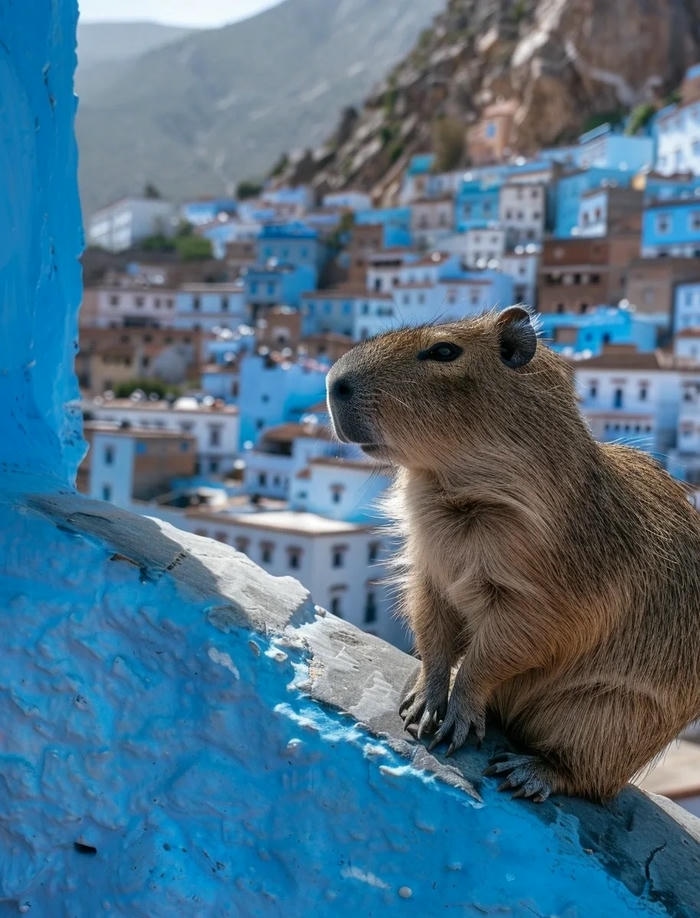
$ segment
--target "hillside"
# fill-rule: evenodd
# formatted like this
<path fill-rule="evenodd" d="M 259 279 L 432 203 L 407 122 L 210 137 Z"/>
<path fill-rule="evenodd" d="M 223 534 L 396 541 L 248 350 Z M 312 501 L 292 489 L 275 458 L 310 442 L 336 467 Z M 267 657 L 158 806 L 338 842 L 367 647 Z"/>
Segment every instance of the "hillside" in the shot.
<path fill-rule="evenodd" d="M 511 150 L 528 155 L 540 147 L 568 141 L 590 125 L 595 116 L 619 116 L 645 101 L 659 104 L 678 85 L 686 68 L 700 60 L 700 0 L 532 0 L 450 0 L 445 12 L 421 36 L 412 50 L 371 93 L 341 144 L 333 134 L 312 164 L 308 160 L 284 176 L 288 180 L 310 181 L 323 191 L 354 187 L 373 192 L 378 200 L 392 201 L 398 186 L 398 179 L 413 153 L 435 150 L 436 137 L 446 151 L 449 168 L 470 165 L 465 137 L 491 103 L 506 102 L 514 111 Z"/>
<path fill-rule="evenodd" d="M 135 58 L 191 34 L 195 30 L 151 22 L 84 22 L 78 21 L 78 65 L 75 82 L 76 90 L 84 105 L 104 91 L 125 74 Z"/>
<path fill-rule="evenodd" d="M 312 146 L 322 141 L 342 106 L 360 102 L 370 89 L 411 47 L 420 31 L 443 6 L 443 0 L 381 0 L 288 0 L 280 5 L 251 18 L 220 29 L 196 32 L 133 58 L 114 81 L 85 90 L 76 122 L 81 154 L 81 193 L 85 213 L 123 194 L 137 192 L 150 180 L 165 194 L 179 198 L 228 190 L 243 177 L 265 174 L 285 149 Z"/>

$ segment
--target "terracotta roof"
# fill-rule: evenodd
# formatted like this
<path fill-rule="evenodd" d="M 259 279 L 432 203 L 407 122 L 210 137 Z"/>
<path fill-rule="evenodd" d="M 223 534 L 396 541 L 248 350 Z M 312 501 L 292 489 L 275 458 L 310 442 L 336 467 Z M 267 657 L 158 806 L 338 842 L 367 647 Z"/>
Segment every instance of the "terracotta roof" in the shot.
<path fill-rule="evenodd" d="M 262 435 L 263 440 L 278 442 L 290 442 L 297 438 L 309 438 L 331 440 L 332 436 L 329 429 L 325 425 L 317 424 L 318 425 L 289 422 L 265 430 Z"/>
<path fill-rule="evenodd" d="M 375 471 L 382 468 L 381 464 L 369 458 L 365 459 L 360 458 L 356 459 L 347 459 L 339 457 L 314 457 L 309 460 L 309 465 L 323 465 L 344 468 L 362 469 Z M 388 469 L 390 467 L 384 466 Z"/>
<path fill-rule="evenodd" d="M 642 353 L 635 350 L 633 345 L 608 345 L 600 356 L 584 359 L 566 358 L 574 365 L 575 370 L 607 370 L 624 372 L 629 371 L 653 371 L 700 372 L 698 361 L 691 358 L 676 356 L 671 351 L 658 349 L 654 352 Z"/>
<path fill-rule="evenodd" d="M 602 369 L 617 370 L 651 370 L 672 369 L 668 365 L 664 366 L 660 357 L 661 352 L 657 350 L 652 352 L 644 353 L 637 351 L 633 346 L 623 345 L 612 345 L 604 349 L 603 353 L 597 356 L 585 359 L 573 360 L 576 370 Z"/>

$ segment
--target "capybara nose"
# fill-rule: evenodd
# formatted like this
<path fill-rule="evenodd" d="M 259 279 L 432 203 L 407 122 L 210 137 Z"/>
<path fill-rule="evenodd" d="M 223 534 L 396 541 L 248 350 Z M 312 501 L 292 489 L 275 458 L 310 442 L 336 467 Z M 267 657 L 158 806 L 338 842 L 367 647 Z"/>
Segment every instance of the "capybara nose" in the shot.
<path fill-rule="evenodd" d="M 352 378 L 348 375 L 344 375 L 333 381 L 330 387 L 329 392 L 331 399 L 341 402 L 347 402 L 351 400 L 355 391 L 355 387 Z"/>

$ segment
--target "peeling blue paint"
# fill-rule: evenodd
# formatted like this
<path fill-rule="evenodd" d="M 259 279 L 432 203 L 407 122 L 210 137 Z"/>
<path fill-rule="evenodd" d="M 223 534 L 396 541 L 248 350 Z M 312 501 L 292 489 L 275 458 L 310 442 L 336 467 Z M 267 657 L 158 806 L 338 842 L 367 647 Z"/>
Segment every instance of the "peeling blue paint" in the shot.
<path fill-rule="evenodd" d="M 75 104 L 73 89 L 77 4 L 68 0 L 24 0 L 0 5 L 0 245 L 0 300 L 3 318 L 0 345 L 0 468 L 41 472 L 58 483 L 72 484 L 84 451 L 78 410 L 67 406 L 79 395 L 73 367 L 81 286 L 79 257 L 83 244 L 77 185 L 77 152 L 73 131 Z"/>

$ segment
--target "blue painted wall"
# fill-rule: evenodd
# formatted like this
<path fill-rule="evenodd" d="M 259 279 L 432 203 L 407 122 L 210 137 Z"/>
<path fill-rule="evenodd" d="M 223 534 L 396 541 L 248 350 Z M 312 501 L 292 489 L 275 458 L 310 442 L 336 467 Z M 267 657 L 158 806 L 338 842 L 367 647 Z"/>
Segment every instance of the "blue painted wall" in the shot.
<path fill-rule="evenodd" d="M 633 176 L 630 172 L 613 168 L 602 168 L 594 167 L 582 172 L 578 172 L 560 179 L 556 186 L 556 195 L 554 229 L 554 236 L 559 237 L 570 237 L 572 230 L 577 224 L 581 197 L 585 192 L 602 187 L 604 182 L 614 183 L 623 187 L 628 187 Z"/>
<path fill-rule="evenodd" d="M 73 373 L 78 310 L 81 294 L 81 274 L 78 260 L 83 243 L 77 184 L 77 153 L 73 130 L 75 106 L 72 84 L 75 62 L 76 2 L 43 0 L 25 0 L 15 3 L 0 2 L 0 299 L 2 315 L 0 342 L 0 468 L 44 473 L 62 484 L 72 483 L 84 449 L 79 412 L 65 406 L 78 396 L 77 381 Z"/>
<path fill-rule="evenodd" d="M 554 314 L 548 313 L 537 316 L 543 338 L 550 347 L 557 352 L 578 353 L 588 352 L 592 355 L 599 355 L 606 344 L 633 344 L 640 352 L 649 352 L 654 350 L 657 344 L 658 330 L 653 320 L 645 316 L 639 316 L 627 310 L 605 307 L 600 307 L 583 315 L 574 313 Z M 574 343 L 563 344 L 557 341 L 557 332 L 558 328 L 577 329 Z"/>

